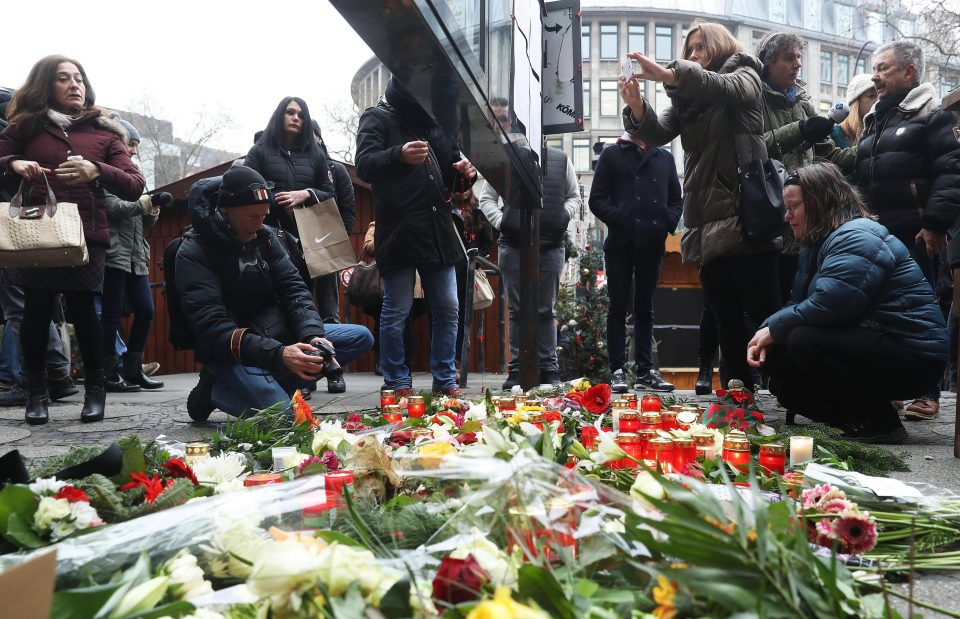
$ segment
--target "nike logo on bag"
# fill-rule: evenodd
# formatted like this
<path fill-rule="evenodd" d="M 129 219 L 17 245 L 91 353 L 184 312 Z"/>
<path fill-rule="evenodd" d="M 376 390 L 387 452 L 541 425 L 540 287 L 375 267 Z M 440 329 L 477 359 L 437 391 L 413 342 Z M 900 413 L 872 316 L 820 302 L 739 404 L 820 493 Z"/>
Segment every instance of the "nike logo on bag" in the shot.
<path fill-rule="evenodd" d="M 327 233 L 322 237 L 315 237 L 315 244 L 319 244 L 323 242 L 331 233 Z"/>

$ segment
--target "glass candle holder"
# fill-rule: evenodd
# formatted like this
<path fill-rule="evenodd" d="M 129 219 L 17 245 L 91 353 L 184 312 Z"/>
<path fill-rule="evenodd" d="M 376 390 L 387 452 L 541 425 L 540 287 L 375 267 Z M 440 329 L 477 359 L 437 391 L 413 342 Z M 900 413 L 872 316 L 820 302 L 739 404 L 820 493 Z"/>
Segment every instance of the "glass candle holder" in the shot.
<path fill-rule="evenodd" d="M 343 497 L 345 493 L 352 491 L 354 480 L 354 476 L 352 471 L 334 471 L 324 474 L 325 489 L 328 501 L 333 504 L 338 505 L 344 503 Z"/>
<path fill-rule="evenodd" d="M 581 442 L 586 449 L 591 450 L 596 448 L 599 433 L 595 426 L 590 425 L 586 425 L 581 427 Z"/>
<path fill-rule="evenodd" d="M 641 429 L 640 424 L 640 415 L 631 408 L 620 413 L 619 422 L 619 428 L 621 433 L 636 433 Z"/>
<path fill-rule="evenodd" d="M 790 436 L 790 465 L 793 467 L 813 459 L 813 453 L 814 441 L 812 437 L 804 436 Z"/>
<path fill-rule="evenodd" d="M 407 416 L 411 418 L 422 418 L 425 414 L 425 408 L 424 397 L 417 395 L 412 395 L 407 397 Z"/>
<path fill-rule="evenodd" d="M 697 449 L 694 438 L 674 438 L 674 471 L 678 473 L 686 473 L 688 466 L 696 462 L 697 456 Z"/>
<path fill-rule="evenodd" d="M 380 394 L 380 403 L 381 409 L 388 405 L 393 405 L 397 404 L 397 400 L 396 396 L 395 391 L 391 390 L 383 390 Z"/>
<path fill-rule="evenodd" d="M 186 444 L 185 449 L 185 456 L 184 460 L 186 464 L 191 465 L 209 457 L 210 445 L 205 442 L 191 442 Z"/>
<path fill-rule="evenodd" d="M 402 416 L 401 409 L 399 405 L 394 404 L 392 405 L 383 406 L 382 418 L 389 423 L 394 424 L 400 424 L 402 421 Z"/>
<path fill-rule="evenodd" d="M 750 454 L 750 444 L 748 439 L 744 436 L 739 436 L 732 432 L 724 439 L 722 458 L 727 462 L 739 470 L 745 472 L 749 470 Z"/>
<path fill-rule="evenodd" d="M 661 399 L 657 396 L 647 395 L 649 396 L 644 396 L 640 402 L 640 412 L 660 412 L 662 408 Z"/>
<path fill-rule="evenodd" d="M 512 397 L 499 397 L 497 404 L 497 408 L 500 412 L 516 410 L 517 406 L 516 399 Z"/>
<path fill-rule="evenodd" d="M 639 410 L 639 401 L 637 395 L 633 393 L 628 393 L 620 395 L 620 399 L 627 401 L 630 408 L 635 410 Z"/>
<path fill-rule="evenodd" d="M 668 431 L 678 428 L 677 419 L 677 412 L 667 410 L 661 412 L 661 429 Z"/>
<path fill-rule="evenodd" d="M 262 474 L 255 474 L 247 476 L 244 480 L 244 487 L 252 487 L 280 483 L 284 480 L 281 475 L 276 473 L 264 473 Z"/>
<path fill-rule="evenodd" d="M 675 445 L 673 440 L 663 437 L 658 437 L 650 440 L 648 444 L 652 449 L 656 457 L 656 462 L 663 473 L 670 473 L 674 472 Z"/>
<path fill-rule="evenodd" d="M 677 413 L 682 412 L 683 408 L 683 405 L 677 404 L 673 404 L 675 405 L 670 405 L 668 408 L 669 411 L 672 411 Z"/>
<path fill-rule="evenodd" d="M 676 414 L 676 422 L 678 429 L 686 431 L 689 430 L 690 426 L 698 421 L 698 417 L 694 413 L 687 411 L 682 411 Z"/>
<path fill-rule="evenodd" d="M 526 395 L 518 395 L 513 398 L 515 403 L 517 407 L 520 407 L 529 404 L 530 397 Z"/>
<path fill-rule="evenodd" d="M 645 412 L 641 414 L 640 425 L 641 429 L 657 430 L 661 428 L 662 419 L 659 412 Z"/>
<path fill-rule="evenodd" d="M 633 409 L 631 409 L 626 401 L 617 400 L 617 403 L 612 407 L 611 414 L 613 429 L 615 433 L 626 431 L 621 428 L 621 416 L 625 413 L 633 413 Z"/>
<path fill-rule="evenodd" d="M 693 436 L 695 447 L 697 452 L 696 457 L 698 461 L 712 460 L 716 458 L 715 435 L 711 433 L 698 433 Z"/>
<path fill-rule="evenodd" d="M 772 443 L 760 446 L 759 455 L 759 465 L 771 473 L 775 473 L 779 475 L 783 475 L 786 467 L 786 446 L 780 443 Z"/>
<path fill-rule="evenodd" d="M 621 433 L 617 435 L 617 442 L 621 449 L 629 456 L 637 460 L 641 460 L 643 455 L 642 452 L 642 444 L 640 436 L 634 433 Z M 620 465 L 616 468 L 636 468 L 638 463 L 628 458 L 621 458 L 619 461 Z"/>

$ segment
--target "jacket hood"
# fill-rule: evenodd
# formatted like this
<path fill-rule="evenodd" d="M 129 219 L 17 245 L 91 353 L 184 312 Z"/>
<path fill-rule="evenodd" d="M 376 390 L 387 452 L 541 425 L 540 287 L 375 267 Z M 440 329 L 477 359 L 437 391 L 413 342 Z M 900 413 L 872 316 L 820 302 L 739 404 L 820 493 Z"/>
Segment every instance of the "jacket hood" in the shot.
<path fill-rule="evenodd" d="M 787 98 L 784 92 L 778 89 L 774 86 L 766 79 L 761 79 L 765 95 L 769 98 L 778 98 L 783 101 L 784 104 L 788 104 Z M 804 87 L 804 83 L 798 80 L 796 85 L 793 88 L 795 89 L 797 102 L 805 101 L 809 101 L 810 98 Z"/>
<path fill-rule="evenodd" d="M 125 146 L 129 144 L 130 137 L 129 133 L 125 128 L 118 120 L 107 117 L 102 114 L 96 117 L 96 122 L 98 126 L 117 135 Z"/>
<path fill-rule="evenodd" d="M 732 72 L 739 68 L 745 67 L 754 69 L 760 76 L 763 67 L 761 62 L 754 56 L 745 52 L 738 52 L 730 56 L 721 66 L 717 72 L 722 73 L 727 73 Z"/>
<path fill-rule="evenodd" d="M 393 108 L 404 120 L 420 127 L 426 127 L 435 124 L 433 118 L 427 113 L 413 96 L 395 77 L 391 77 L 387 85 L 384 96 L 385 101 L 389 107 Z"/>
<path fill-rule="evenodd" d="M 912 89 L 897 107 L 900 112 L 905 115 L 914 115 L 920 112 L 930 113 L 941 106 L 942 102 L 935 88 L 931 83 L 925 82 Z M 865 124 L 872 119 L 875 114 L 876 104 L 870 110 L 863 119 Z"/>

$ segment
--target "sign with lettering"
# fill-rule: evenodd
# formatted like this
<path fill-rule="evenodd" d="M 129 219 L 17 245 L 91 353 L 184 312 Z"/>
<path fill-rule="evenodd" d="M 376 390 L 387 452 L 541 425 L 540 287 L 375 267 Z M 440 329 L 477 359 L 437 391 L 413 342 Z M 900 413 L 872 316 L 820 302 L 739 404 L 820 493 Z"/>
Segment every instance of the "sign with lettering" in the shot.
<path fill-rule="evenodd" d="M 580 0 L 560 0 L 545 3 L 547 14 L 543 21 L 544 26 L 542 42 L 543 56 L 542 86 L 543 106 L 543 133 L 547 135 L 583 131 L 583 107 Z"/>

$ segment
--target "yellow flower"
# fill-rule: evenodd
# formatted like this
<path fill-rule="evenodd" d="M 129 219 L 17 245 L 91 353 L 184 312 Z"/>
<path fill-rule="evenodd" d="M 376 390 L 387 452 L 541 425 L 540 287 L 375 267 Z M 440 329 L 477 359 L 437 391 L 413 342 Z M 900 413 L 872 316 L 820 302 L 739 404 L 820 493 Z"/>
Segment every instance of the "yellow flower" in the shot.
<path fill-rule="evenodd" d="M 468 614 L 466 619 L 550 619 L 547 614 L 539 610 L 524 605 L 512 600 L 510 588 L 501 587 L 496 590 L 494 599 L 481 602 Z"/>
<path fill-rule="evenodd" d="M 726 524 L 722 523 L 718 520 L 710 516 L 705 516 L 705 521 L 726 533 L 726 534 L 730 535 L 734 532 L 736 528 L 736 524 L 729 520 Z"/>
<path fill-rule="evenodd" d="M 423 468 L 432 469 L 438 468 L 445 457 L 455 452 L 454 448 L 450 443 L 444 442 L 434 442 L 422 445 L 419 450 L 419 463 Z"/>
<path fill-rule="evenodd" d="M 592 385 L 587 379 L 583 379 L 578 382 L 573 384 L 570 391 L 574 392 L 587 391 Z"/>
<path fill-rule="evenodd" d="M 657 579 L 657 583 L 653 588 L 652 593 L 654 601 L 658 606 L 654 610 L 652 614 L 659 619 L 673 619 L 677 614 L 677 610 L 675 604 L 676 599 L 677 585 L 661 574 Z"/>
<path fill-rule="evenodd" d="M 755 542 L 757 539 L 757 534 L 755 529 L 751 529 L 747 534 L 747 538 L 748 542 Z"/>
<path fill-rule="evenodd" d="M 509 417 L 507 419 L 508 422 L 513 425 L 519 425 L 521 422 L 526 420 L 526 416 L 523 415 L 518 412 L 513 414 Z"/>

